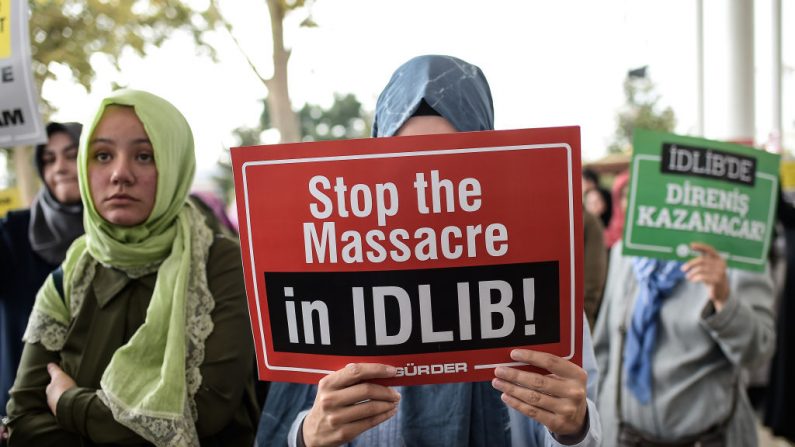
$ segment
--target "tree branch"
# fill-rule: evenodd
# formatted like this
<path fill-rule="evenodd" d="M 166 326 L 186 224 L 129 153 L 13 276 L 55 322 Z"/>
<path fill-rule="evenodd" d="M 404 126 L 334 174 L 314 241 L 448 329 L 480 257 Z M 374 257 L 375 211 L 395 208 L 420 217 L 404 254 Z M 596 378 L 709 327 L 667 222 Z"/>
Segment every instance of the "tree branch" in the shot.
<path fill-rule="evenodd" d="M 217 0 L 210 0 L 213 7 L 217 12 L 219 19 L 240 52 L 243 56 L 254 73 L 265 86 L 266 88 L 270 89 L 269 85 L 272 79 L 273 78 L 265 78 L 259 71 L 250 57 L 244 49 L 239 41 L 234 34 L 231 23 L 227 21 L 217 6 Z"/>

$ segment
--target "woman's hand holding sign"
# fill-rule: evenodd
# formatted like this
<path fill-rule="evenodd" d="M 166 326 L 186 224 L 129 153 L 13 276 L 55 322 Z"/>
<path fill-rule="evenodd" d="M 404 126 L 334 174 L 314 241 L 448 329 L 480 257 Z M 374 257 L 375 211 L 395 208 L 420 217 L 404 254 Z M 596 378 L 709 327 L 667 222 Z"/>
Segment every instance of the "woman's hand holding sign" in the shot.
<path fill-rule="evenodd" d="M 303 427 L 303 438 L 306 446 L 335 446 L 348 442 L 367 430 L 394 416 L 397 412 L 400 395 L 390 387 L 366 382 L 369 380 L 396 377 L 396 367 L 381 364 L 365 363 L 352 363 L 320 380 L 314 404 L 304 420 Z"/>
<path fill-rule="evenodd" d="M 583 433 L 587 415 L 587 404 L 586 395 L 587 373 L 581 368 L 573 363 L 552 354 L 522 349 L 516 349 L 511 352 L 511 359 L 542 368 L 552 373 L 547 375 L 506 367 L 499 367 L 495 369 L 496 378 L 491 381 L 494 387 L 503 392 L 502 399 L 506 404 L 547 427 L 553 434 L 570 436 Z"/>
<path fill-rule="evenodd" d="M 708 298 L 712 301 L 716 312 L 719 312 L 728 298 L 729 292 L 729 285 L 727 275 L 727 266 L 726 262 L 712 246 L 702 243 L 694 242 L 690 245 L 693 250 L 699 251 L 701 255 L 689 261 L 682 266 L 682 271 L 685 272 L 687 280 L 693 282 L 702 282 L 708 288 Z"/>

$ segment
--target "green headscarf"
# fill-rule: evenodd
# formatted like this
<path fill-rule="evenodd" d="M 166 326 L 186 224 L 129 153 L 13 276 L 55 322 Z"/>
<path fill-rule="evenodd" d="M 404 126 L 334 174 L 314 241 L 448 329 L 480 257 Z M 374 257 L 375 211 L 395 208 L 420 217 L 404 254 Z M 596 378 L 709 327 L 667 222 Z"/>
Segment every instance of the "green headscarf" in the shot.
<path fill-rule="evenodd" d="M 157 445 L 199 445 L 194 422 L 197 416 L 193 399 L 201 380 L 198 369 L 204 357 L 204 342 L 213 328 L 209 315 L 214 305 L 207 286 L 206 261 L 212 236 L 200 213 L 186 202 L 195 169 L 194 143 L 191 130 L 185 118 L 172 104 L 150 93 L 132 90 L 118 90 L 103 100 L 78 156 L 79 187 L 85 203 L 84 224 L 87 233 L 72 245 L 63 264 L 65 297 L 63 301 L 55 289 L 52 277 L 47 280 L 38 295 L 25 338 L 29 342 L 40 342 L 49 350 L 61 350 L 69 322 L 79 311 L 94 274 L 97 262 L 121 270 L 134 278 L 157 270 L 157 278 L 145 320 L 127 344 L 117 349 L 102 377 L 99 397 L 112 410 L 115 419 Z M 100 216 L 91 197 L 88 173 L 90 144 L 96 127 L 108 105 L 131 106 L 143 124 L 152 144 L 157 172 L 157 190 L 153 210 L 144 223 L 131 227 L 113 225 Z"/>
<path fill-rule="evenodd" d="M 118 267 L 139 267 L 161 261 L 170 250 L 176 229 L 174 221 L 183 208 L 193 180 L 195 168 L 194 144 L 191 130 L 185 118 L 173 105 L 161 98 L 146 92 L 131 90 L 119 90 L 104 99 L 84 141 L 84 145 L 78 156 L 79 183 L 82 197 L 87 198 L 84 222 L 89 250 L 92 256 L 100 262 Z M 158 173 L 156 198 L 152 212 L 145 222 L 135 227 L 122 227 L 107 222 L 97 212 L 90 193 L 87 168 L 90 157 L 89 148 L 93 133 L 108 105 L 132 106 L 143 124 L 155 151 L 155 161 Z"/>

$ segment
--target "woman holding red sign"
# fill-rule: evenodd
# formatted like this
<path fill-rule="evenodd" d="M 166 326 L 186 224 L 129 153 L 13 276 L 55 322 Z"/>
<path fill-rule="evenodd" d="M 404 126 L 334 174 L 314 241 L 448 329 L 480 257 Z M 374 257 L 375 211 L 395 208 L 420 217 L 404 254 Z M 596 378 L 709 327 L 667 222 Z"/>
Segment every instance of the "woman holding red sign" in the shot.
<path fill-rule="evenodd" d="M 583 342 L 584 369 L 568 361 L 547 353 L 518 349 L 511 353 L 511 359 L 548 370 L 553 374 L 543 375 L 507 367 L 497 367 L 492 382 L 447 384 L 392 388 L 368 382 L 377 379 L 396 377 L 396 367 L 380 364 L 352 364 L 323 378 L 317 386 L 281 383 L 272 383 L 257 435 L 257 446 L 276 445 L 334 446 L 348 443 L 357 446 L 439 445 L 462 446 L 549 446 L 567 445 L 599 446 L 601 427 L 594 401 L 597 376 L 590 335 L 585 322 Z M 378 99 L 373 133 L 375 137 L 446 133 L 493 129 L 493 105 L 488 83 L 478 67 L 449 56 L 420 56 L 409 61 L 398 69 Z"/>
<path fill-rule="evenodd" d="M 39 292 L 24 336 L 25 346 L 9 406 L 10 445 L 44 446 L 125 445 L 189 446 L 208 445 L 252 445 L 258 410 L 253 393 L 252 348 L 238 243 L 213 234 L 200 211 L 187 198 L 195 167 L 193 136 L 186 119 L 170 102 L 142 91 L 119 90 L 103 101 L 78 156 L 79 187 L 85 206 L 85 235 L 75 240 L 59 270 L 50 275 Z"/>

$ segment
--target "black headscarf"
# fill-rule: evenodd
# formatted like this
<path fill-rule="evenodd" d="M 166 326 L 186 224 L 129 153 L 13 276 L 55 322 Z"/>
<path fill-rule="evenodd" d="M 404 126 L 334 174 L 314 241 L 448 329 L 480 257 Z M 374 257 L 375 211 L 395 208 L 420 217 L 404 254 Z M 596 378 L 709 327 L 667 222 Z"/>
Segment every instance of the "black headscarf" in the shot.
<path fill-rule="evenodd" d="M 31 218 L 28 232 L 29 238 L 33 251 L 50 264 L 56 265 L 62 262 L 69 247 L 76 238 L 83 234 L 82 203 L 63 204 L 57 200 L 44 181 L 44 153 L 47 143 L 36 146 L 35 161 L 39 175 L 44 184 L 31 205 Z M 48 124 L 46 128 L 48 139 L 53 135 L 59 133 L 65 133 L 70 137 L 74 145 L 78 147 L 82 126 L 77 123 L 53 123 Z"/>

